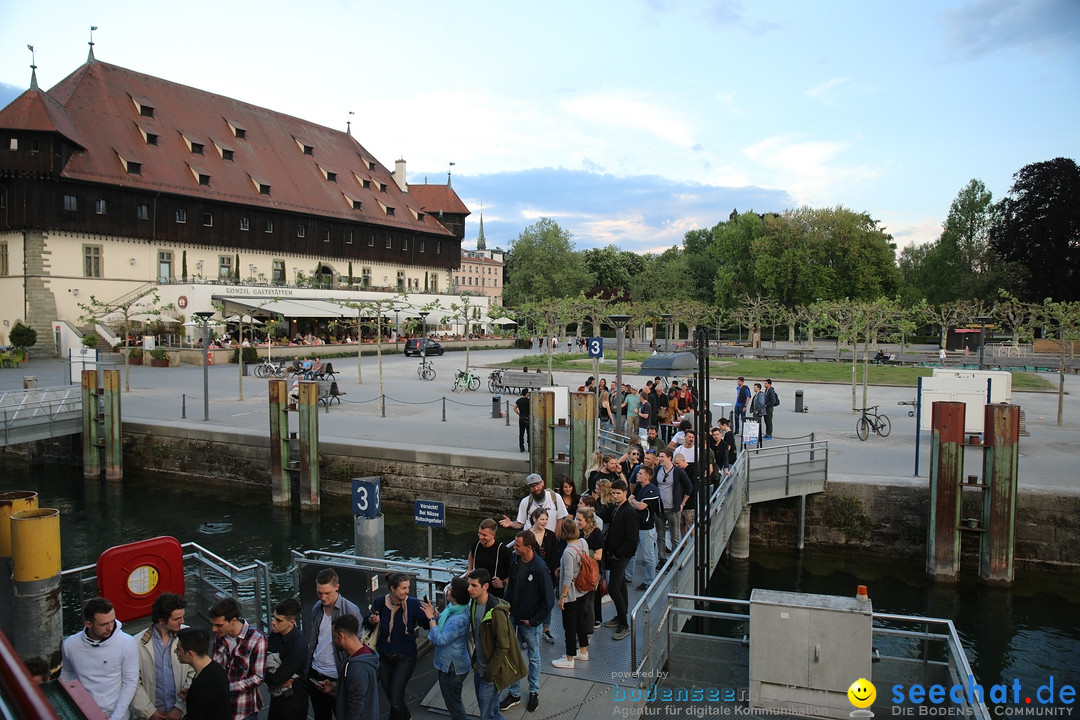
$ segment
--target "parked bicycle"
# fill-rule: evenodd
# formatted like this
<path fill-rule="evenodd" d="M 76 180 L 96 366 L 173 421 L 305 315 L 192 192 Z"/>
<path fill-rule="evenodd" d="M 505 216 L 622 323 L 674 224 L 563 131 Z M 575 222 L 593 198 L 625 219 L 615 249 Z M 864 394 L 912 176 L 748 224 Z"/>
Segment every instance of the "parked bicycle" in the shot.
<path fill-rule="evenodd" d="M 286 378 L 287 372 L 282 363 L 275 363 L 268 360 L 262 360 L 264 361 L 254 367 L 253 372 L 256 377 L 263 379 L 273 377 L 282 378 Z"/>
<path fill-rule="evenodd" d="M 461 394 L 466 389 L 474 391 L 478 389 L 480 382 L 479 378 L 470 371 L 467 372 L 459 369 L 456 374 L 454 382 L 452 386 L 452 391 Z"/>
<path fill-rule="evenodd" d="M 437 375 L 432 362 L 423 358 L 418 366 L 417 371 L 418 377 L 423 380 L 428 381 L 434 380 Z"/>
<path fill-rule="evenodd" d="M 874 406 L 867 408 L 861 408 L 862 415 L 857 422 L 856 431 L 860 440 L 865 441 L 868 437 L 871 430 L 883 438 L 888 436 L 891 431 L 891 424 L 889 418 L 885 415 L 877 412 L 879 406 Z"/>
<path fill-rule="evenodd" d="M 503 377 L 504 369 L 496 369 L 489 374 L 488 383 L 489 391 L 494 394 L 502 392 L 504 388 L 503 383 Z"/>

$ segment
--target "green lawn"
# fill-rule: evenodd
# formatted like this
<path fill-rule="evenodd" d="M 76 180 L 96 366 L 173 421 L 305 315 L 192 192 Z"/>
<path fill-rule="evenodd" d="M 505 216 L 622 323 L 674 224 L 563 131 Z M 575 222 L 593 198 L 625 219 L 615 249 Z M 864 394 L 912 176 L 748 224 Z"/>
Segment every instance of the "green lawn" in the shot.
<path fill-rule="evenodd" d="M 727 361 L 711 361 L 710 372 L 712 378 L 734 378 L 740 376 L 758 380 L 769 377 L 777 381 L 798 382 L 851 383 L 851 363 L 804 362 L 776 360 L 739 359 Z M 933 368 L 911 367 L 898 367 L 871 365 L 869 369 L 869 383 L 877 385 L 917 386 L 917 378 L 930 376 Z M 591 371 L 593 363 L 585 354 L 559 353 L 553 357 L 553 370 Z M 1043 378 L 1033 373 L 1013 372 L 1013 389 L 1035 391 L 1053 390 L 1054 386 Z M 624 376 L 633 376 L 650 353 L 633 352 L 624 354 Z M 532 355 L 511 361 L 511 365 L 547 368 L 547 356 Z M 599 365 L 601 374 L 610 376 L 615 374 L 615 360 L 606 360 Z M 857 367 L 857 380 L 861 383 L 863 370 L 861 363 Z"/>

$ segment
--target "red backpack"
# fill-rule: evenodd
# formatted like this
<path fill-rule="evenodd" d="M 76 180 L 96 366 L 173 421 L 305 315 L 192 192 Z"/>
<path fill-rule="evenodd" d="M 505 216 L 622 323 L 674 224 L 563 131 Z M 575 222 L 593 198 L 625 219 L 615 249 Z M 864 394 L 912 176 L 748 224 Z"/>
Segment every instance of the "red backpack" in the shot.
<path fill-rule="evenodd" d="M 579 555 L 579 571 L 573 582 L 575 587 L 582 593 L 591 592 L 597 588 L 599 580 L 599 569 L 595 560 L 589 555 L 581 553 L 576 547 Z"/>

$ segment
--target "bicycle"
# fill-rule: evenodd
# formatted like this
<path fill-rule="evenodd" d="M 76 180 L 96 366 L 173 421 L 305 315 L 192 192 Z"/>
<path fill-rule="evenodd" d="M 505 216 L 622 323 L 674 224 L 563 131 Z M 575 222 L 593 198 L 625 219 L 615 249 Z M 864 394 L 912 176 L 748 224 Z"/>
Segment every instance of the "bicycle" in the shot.
<path fill-rule="evenodd" d="M 490 373 L 488 380 L 489 393 L 490 392 L 494 394 L 502 392 L 504 388 L 503 383 L 503 377 L 504 369 L 496 369 Z"/>
<path fill-rule="evenodd" d="M 455 377 L 451 390 L 460 394 L 466 389 L 474 391 L 478 389 L 480 383 L 479 378 L 470 371 L 468 372 L 459 369 Z"/>
<path fill-rule="evenodd" d="M 273 363 L 268 360 L 264 360 L 263 362 L 255 366 L 253 370 L 254 375 L 258 378 L 265 379 L 270 377 L 285 378 L 286 374 L 285 368 L 279 363 Z"/>
<path fill-rule="evenodd" d="M 417 368 L 417 373 L 419 378 L 426 381 L 434 380 L 436 376 L 436 372 L 431 361 L 423 359 Z"/>
<path fill-rule="evenodd" d="M 868 437 L 871 430 L 876 433 L 881 437 L 887 437 L 891 431 L 891 424 L 889 418 L 885 415 L 877 412 L 879 405 L 866 408 L 861 408 L 862 415 L 857 422 L 856 429 L 857 435 L 861 441 L 865 441 Z"/>

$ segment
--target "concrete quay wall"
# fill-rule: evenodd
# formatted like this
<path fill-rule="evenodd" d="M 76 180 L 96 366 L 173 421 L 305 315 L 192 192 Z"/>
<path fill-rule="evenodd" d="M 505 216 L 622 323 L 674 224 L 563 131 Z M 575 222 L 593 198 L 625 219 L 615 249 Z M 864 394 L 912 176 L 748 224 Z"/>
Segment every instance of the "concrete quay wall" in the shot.
<path fill-rule="evenodd" d="M 929 481 L 925 479 L 898 479 L 895 484 L 846 478 L 830 478 L 827 493 L 808 496 L 804 541 L 806 547 L 864 552 L 870 555 L 919 559 L 926 557 L 929 516 Z M 1080 494 L 1066 494 L 1036 489 L 1026 490 L 1021 487 L 1017 497 L 1014 557 L 1018 567 L 1071 568 L 1080 566 Z M 754 505 L 751 510 L 751 543 L 758 546 L 789 549 L 796 546 L 799 506 L 797 497 Z M 974 488 L 964 488 L 961 518 L 981 518 L 982 493 Z M 962 532 L 961 543 L 965 567 L 977 567 L 979 548 L 977 532 Z"/>
<path fill-rule="evenodd" d="M 382 476 L 382 503 L 409 505 L 417 498 L 444 502 L 448 511 L 478 515 L 513 515 L 526 490 L 523 480 L 529 471 L 527 461 L 521 457 L 507 458 L 424 449 L 416 444 L 389 443 L 363 444 L 343 439 L 321 439 L 319 449 L 321 490 L 324 496 L 346 498 L 350 495 L 352 477 Z M 239 429 L 228 433 L 203 431 L 197 428 L 165 428 L 159 425 L 125 422 L 124 467 L 179 474 L 188 482 L 266 487 L 269 494 L 270 478 L 269 441 L 265 434 Z M 294 458 L 299 441 L 294 441 Z"/>

